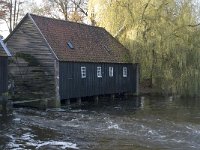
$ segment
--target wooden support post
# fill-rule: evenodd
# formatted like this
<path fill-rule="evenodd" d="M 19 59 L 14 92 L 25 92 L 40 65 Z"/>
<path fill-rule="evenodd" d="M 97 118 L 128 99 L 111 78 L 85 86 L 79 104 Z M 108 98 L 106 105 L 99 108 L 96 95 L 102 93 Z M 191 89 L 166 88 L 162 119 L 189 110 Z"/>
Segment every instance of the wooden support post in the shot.
<path fill-rule="evenodd" d="M 70 99 L 67 99 L 66 102 L 67 105 L 70 105 L 71 104 Z"/>
<path fill-rule="evenodd" d="M 77 98 L 77 101 L 78 105 L 81 105 L 82 101 L 81 98 Z"/>
<path fill-rule="evenodd" d="M 7 97 L 6 96 L 2 96 L 2 115 L 7 115 Z"/>
<path fill-rule="evenodd" d="M 140 75 L 140 67 L 138 63 L 136 65 L 136 95 L 139 96 L 139 89 Z"/>
<path fill-rule="evenodd" d="M 142 107 L 141 106 L 141 101 L 139 97 L 136 97 L 135 103 L 136 101 L 135 105 L 136 103 L 136 108 Z"/>
<path fill-rule="evenodd" d="M 145 97 L 142 96 L 140 99 L 141 101 L 141 107 L 143 110 L 145 102 Z"/>
<path fill-rule="evenodd" d="M 96 106 L 99 102 L 99 97 L 97 96 L 95 96 L 94 99 Z"/>
<path fill-rule="evenodd" d="M 115 94 L 111 94 L 111 100 L 114 100 L 115 98 Z"/>
<path fill-rule="evenodd" d="M 60 85 L 59 87 L 59 80 L 60 82 L 59 77 L 59 68 L 60 70 L 59 65 L 59 61 L 55 60 L 54 62 L 55 74 L 55 99 L 53 105 L 54 108 L 60 108 L 61 106 L 61 100 L 59 90 Z"/>

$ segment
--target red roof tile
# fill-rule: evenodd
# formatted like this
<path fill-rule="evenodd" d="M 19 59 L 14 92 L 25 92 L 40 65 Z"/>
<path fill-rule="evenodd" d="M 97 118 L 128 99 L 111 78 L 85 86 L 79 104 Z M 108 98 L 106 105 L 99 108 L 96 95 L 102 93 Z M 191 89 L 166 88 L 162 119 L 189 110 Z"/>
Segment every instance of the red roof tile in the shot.
<path fill-rule="evenodd" d="M 30 15 L 44 36 L 59 60 L 62 61 L 68 61 L 91 62 L 98 62 L 121 63 L 131 63 L 129 51 L 113 37 L 103 28 L 91 26 L 83 24 L 66 21 L 43 17 L 31 14 Z M 74 49 L 71 49 L 67 44 L 69 41 L 73 45 Z"/>

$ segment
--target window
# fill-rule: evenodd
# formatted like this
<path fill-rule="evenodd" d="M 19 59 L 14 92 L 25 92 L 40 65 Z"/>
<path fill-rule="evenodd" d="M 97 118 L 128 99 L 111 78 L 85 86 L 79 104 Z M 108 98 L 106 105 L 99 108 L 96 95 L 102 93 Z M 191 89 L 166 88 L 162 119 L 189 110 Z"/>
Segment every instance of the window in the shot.
<path fill-rule="evenodd" d="M 108 47 L 104 45 L 105 50 L 108 52 L 110 52 L 110 49 Z"/>
<path fill-rule="evenodd" d="M 69 41 L 67 44 L 67 45 L 70 49 L 74 49 L 74 48 L 73 44 Z"/>
<path fill-rule="evenodd" d="M 81 78 L 86 78 L 86 67 L 81 67 Z"/>
<path fill-rule="evenodd" d="M 113 77 L 113 67 L 109 67 L 109 77 Z"/>
<path fill-rule="evenodd" d="M 100 78 L 102 77 L 101 67 L 97 67 L 97 77 Z"/>
<path fill-rule="evenodd" d="M 127 67 L 123 67 L 123 77 L 127 77 Z"/>

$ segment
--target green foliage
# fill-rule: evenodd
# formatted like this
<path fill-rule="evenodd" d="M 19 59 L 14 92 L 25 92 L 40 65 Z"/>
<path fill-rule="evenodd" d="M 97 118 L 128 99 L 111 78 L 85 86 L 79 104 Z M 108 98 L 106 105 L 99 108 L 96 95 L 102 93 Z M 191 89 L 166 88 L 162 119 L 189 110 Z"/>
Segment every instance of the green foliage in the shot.
<path fill-rule="evenodd" d="M 162 94 L 176 94 L 184 96 L 200 96 L 200 30 L 195 13 L 195 10 L 193 6 L 193 1 L 189 0 L 178 1 L 174 0 L 97 0 L 89 0 L 89 15 L 93 17 L 99 26 L 105 27 L 110 33 L 121 41 L 131 52 L 133 61 L 141 64 L 141 71 L 142 79 L 149 79 L 152 81 L 151 86 L 158 89 Z"/>

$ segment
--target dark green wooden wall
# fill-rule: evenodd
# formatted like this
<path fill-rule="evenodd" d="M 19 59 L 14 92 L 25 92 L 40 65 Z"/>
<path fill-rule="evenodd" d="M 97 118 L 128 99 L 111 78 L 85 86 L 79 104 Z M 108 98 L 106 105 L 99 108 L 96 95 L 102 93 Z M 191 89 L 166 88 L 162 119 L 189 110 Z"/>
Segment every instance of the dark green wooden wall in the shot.
<path fill-rule="evenodd" d="M 59 84 L 60 98 L 63 99 L 76 98 L 90 96 L 95 96 L 108 94 L 123 93 L 134 93 L 136 92 L 137 84 L 137 65 L 129 64 L 121 64 L 99 63 L 88 63 L 68 62 L 60 62 L 59 67 Z M 86 76 L 86 78 L 81 78 L 81 66 L 85 66 L 87 71 Z M 97 75 L 97 67 L 99 67 L 99 65 L 102 69 L 102 78 L 98 78 Z M 113 77 L 109 77 L 109 67 L 113 67 L 114 69 L 114 75 Z M 123 67 L 127 67 L 128 75 L 127 77 L 123 77 Z"/>
<path fill-rule="evenodd" d="M 0 95 L 1 97 L 2 93 L 7 92 L 8 84 L 8 66 L 7 66 L 8 64 L 7 57 L 1 57 L 0 55 Z"/>

